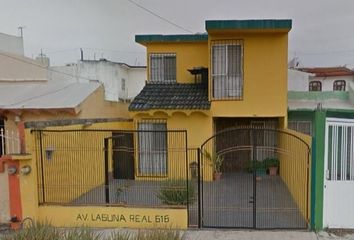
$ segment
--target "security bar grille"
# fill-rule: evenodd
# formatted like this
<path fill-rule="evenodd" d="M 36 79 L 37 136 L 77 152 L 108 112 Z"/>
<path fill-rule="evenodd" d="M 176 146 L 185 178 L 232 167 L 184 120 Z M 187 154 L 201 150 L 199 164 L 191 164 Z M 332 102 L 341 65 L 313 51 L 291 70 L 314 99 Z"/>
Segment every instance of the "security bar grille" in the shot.
<path fill-rule="evenodd" d="M 222 41 L 212 41 L 211 53 L 212 77 L 212 99 L 235 99 L 239 100 L 243 98 L 243 40 L 224 40 Z"/>
<path fill-rule="evenodd" d="M 335 123 L 328 124 L 327 150 L 327 167 L 326 176 L 327 180 L 336 181 L 354 181 L 354 124 L 347 124 L 339 125 Z"/>
<path fill-rule="evenodd" d="M 153 53 L 149 55 L 150 61 L 150 82 L 155 83 L 171 83 L 176 82 L 176 54 L 172 53 Z"/>

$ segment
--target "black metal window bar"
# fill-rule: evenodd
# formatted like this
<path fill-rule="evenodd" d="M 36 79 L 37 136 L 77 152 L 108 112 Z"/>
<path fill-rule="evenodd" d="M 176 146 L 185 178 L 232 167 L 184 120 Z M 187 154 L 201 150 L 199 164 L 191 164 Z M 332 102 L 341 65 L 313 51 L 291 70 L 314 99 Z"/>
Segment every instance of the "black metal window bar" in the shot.
<path fill-rule="evenodd" d="M 212 98 L 218 100 L 228 99 L 241 100 L 243 99 L 243 40 L 220 40 L 211 42 L 211 62 L 212 70 L 211 68 L 212 78 Z"/>
<path fill-rule="evenodd" d="M 309 84 L 309 91 L 322 91 L 322 85 L 320 81 L 311 81 Z"/>
<path fill-rule="evenodd" d="M 176 82 L 176 54 L 172 53 L 152 53 L 149 55 L 150 71 L 150 83 L 172 83 Z"/>
<path fill-rule="evenodd" d="M 167 176 L 167 151 L 167 124 L 166 120 L 160 119 L 146 119 L 138 122 L 138 148 L 139 156 L 138 165 L 139 175 L 163 176 Z"/>
<path fill-rule="evenodd" d="M 344 80 L 336 80 L 335 82 L 334 80 L 333 86 L 333 90 L 336 91 L 345 91 L 346 89 L 346 81 Z"/>
<path fill-rule="evenodd" d="M 312 136 L 312 125 L 311 121 L 295 120 L 290 120 L 288 123 L 288 128 L 305 134 Z"/>

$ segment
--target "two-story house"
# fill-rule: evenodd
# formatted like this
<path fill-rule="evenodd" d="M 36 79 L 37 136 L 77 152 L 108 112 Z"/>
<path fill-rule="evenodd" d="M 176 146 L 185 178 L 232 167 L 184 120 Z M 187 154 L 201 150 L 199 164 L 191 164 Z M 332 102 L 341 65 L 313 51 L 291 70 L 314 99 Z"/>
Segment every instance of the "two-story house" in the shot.
<path fill-rule="evenodd" d="M 354 211 L 352 207 L 354 186 L 354 138 L 354 102 L 353 79 L 353 71 L 344 67 L 331 67 L 329 68 L 300 68 L 301 72 L 293 70 L 292 78 L 289 77 L 288 110 L 289 128 L 307 134 L 312 135 L 314 139 L 314 148 L 312 162 L 312 189 L 313 193 L 312 198 L 314 210 L 313 225 L 315 229 L 330 228 L 354 228 L 353 221 L 351 221 Z"/>
<path fill-rule="evenodd" d="M 199 218 L 199 225 L 210 227 L 301 228 L 307 227 L 309 218 L 308 171 L 305 165 L 308 160 L 309 145 L 300 137 L 287 131 L 287 66 L 288 34 L 292 25 L 291 20 L 216 20 L 206 22 L 206 34 L 174 35 L 136 35 L 136 42 L 146 46 L 148 68 L 146 85 L 129 106 L 130 115 L 134 119 L 136 130 L 141 131 L 138 143 L 139 153 L 131 170 L 137 176 L 169 177 L 175 166 L 169 158 L 167 146 L 174 143 L 163 134 L 143 133 L 150 130 L 161 132 L 172 129 L 187 129 L 188 149 L 198 148 L 200 152 L 200 159 L 194 158 L 188 161 L 198 161 L 201 182 L 199 203 L 202 207 Z M 280 172 L 277 178 L 269 178 L 264 175 L 261 182 L 253 173 L 254 165 L 262 165 L 266 159 L 280 160 Z M 220 183 L 211 182 L 213 173 L 217 170 L 223 172 Z M 274 190 L 267 184 L 279 180 Z M 219 159 L 219 166 L 215 166 L 215 159 Z M 195 220 L 190 217 L 190 223 Z"/>

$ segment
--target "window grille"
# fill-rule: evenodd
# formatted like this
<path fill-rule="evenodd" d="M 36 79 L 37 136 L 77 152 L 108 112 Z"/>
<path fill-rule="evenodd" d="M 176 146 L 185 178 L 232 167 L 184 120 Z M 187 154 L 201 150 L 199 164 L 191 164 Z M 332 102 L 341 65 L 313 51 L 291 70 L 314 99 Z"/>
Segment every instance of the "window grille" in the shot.
<path fill-rule="evenodd" d="M 320 81 L 311 81 L 309 84 L 309 91 L 322 91 L 322 85 Z"/>
<path fill-rule="evenodd" d="M 336 181 L 354 181 L 354 125 L 342 125 L 332 124 L 327 127 L 328 138 L 326 139 L 327 143 L 327 165 L 326 176 L 327 180 Z"/>
<path fill-rule="evenodd" d="M 333 90 L 336 91 L 345 91 L 346 89 L 346 81 L 344 80 L 336 80 L 335 82 L 334 80 L 333 86 Z"/>
<path fill-rule="evenodd" d="M 312 136 L 312 125 L 311 121 L 289 121 L 288 124 L 288 128 L 305 134 Z"/>
<path fill-rule="evenodd" d="M 211 53 L 212 77 L 212 97 L 215 99 L 242 99 L 243 95 L 243 40 L 224 40 L 222 41 L 212 41 Z"/>
<path fill-rule="evenodd" d="M 159 82 L 161 83 L 176 82 L 176 54 L 170 53 L 152 53 L 154 54 L 150 54 L 150 82 Z"/>
<path fill-rule="evenodd" d="M 139 173 L 142 175 L 167 175 L 167 125 L 166 121 L 162 120 L 144 120 L 139 122 L 138 123 L 138 130 L 140 131 L 138 136 L 139 152 Z"/>

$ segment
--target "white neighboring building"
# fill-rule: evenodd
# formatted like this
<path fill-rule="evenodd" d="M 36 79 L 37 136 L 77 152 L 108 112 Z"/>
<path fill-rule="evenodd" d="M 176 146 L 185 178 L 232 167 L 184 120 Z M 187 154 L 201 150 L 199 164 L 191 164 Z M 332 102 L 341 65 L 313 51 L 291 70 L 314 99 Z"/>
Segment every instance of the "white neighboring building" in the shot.
<path fill-rule="evenodd" d="M 112 101 L 120 101 L 129 102 L 141 91 L 145 84 L 146 76 L 146 66 L 131 66 L 125 63 L 113 62 L 103 59 L 98 60 L 79 60 L 77 63 L 69 64 L 65 66 L 56 66 L 50 67 L 49 76 L 49 80 L 65 80 L 81 82 L 96 81 L 103 83 L 105 94 L 105 100 Z"/>
<path fill-rule="evenodd" d="M 310 76 L 313 76 L 313 74 L 308 73 L 304 72 L 294 69 L 288 69 L 288 91 L 308 91 L 309 89 L 309 82 Z"/>
<path fill-rule="evenodd" d="M 291 91 L 324 91 L 322 92 L 329 91 L 348 91 L 348 87 L 354 83 L 354 71 L 345 67 L 317 67 L 313 68 L 299 68 L 292 70 L 298 70 L 302 72 L 310 74 L 309 76 L 307 88 L 304 88 L 303 83 L 299 84 L 297 81 L 303 82 L 303 78 L 298 75 L 296 79 L 289 79 L 289 86 L 288 90 Z M 299 90 L 300 84 L 303 90 Z"/>
<path fill-rule="evenodd" d="M 24 56 L 24 51 L 23 38 L 2 33 L 0 33 L 0 52 L 4 52 L 13 54 L 21 56 Z"/>

